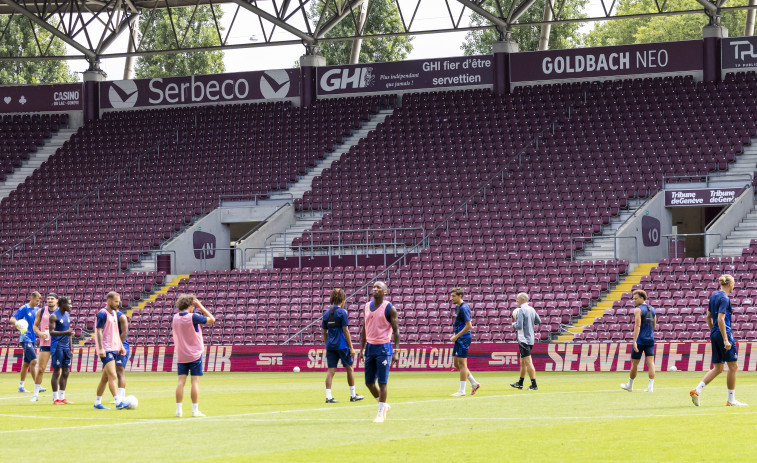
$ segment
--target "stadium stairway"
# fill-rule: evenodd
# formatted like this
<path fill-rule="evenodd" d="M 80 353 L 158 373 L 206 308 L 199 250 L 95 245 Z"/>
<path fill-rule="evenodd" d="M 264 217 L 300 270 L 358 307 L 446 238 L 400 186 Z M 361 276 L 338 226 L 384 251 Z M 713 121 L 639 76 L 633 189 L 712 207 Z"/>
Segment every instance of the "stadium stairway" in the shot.
<path fill-rule="evenodd" d="M 575 334 L 581 332 L 588 325 L 592 324 L 597 317 L 601 317 L 607 308 L 612 308 L 614 303 L 621 300 L 623 293 L 632 291 L 634 285 L 639 284 L 643 276 L 648 276 L 653 268 L 657 267 L 658 263 L 643 263 L 639 265 L 610 292 L 593 307 L 566 332 L 558 336 L 555 342 L 568 342 L 572 341 Z"/>
<path fill-rule="evenodd" d="M 55 133 L 43 146 L 30 156 L 30 158 L 22 163 L 21 167 L 15 169 L 12 174 L 8 176 L 6 180 L 0 184 L 0 200 L 4 199 L 30 176 L 62 146 L 65 142 L 69 140 L 78 129 L 66 129 L 64 128 Z"/>
<path fill-rule="evenodd" d="M 295 222 L 273 240 L 266 245 L 277 250 L 272 252 L 274 257 L 278 257 L 283 256 L 283 247 L 287 246 L 291 246 L 294 239 L 302 235 L 305 231 L 313 228 L 314 224 L 321 220 L 327 211 L 315 211 L 302 216 L 298 215 Z M 262 250 L 246 260 L 244 267 L 247 269 L 254 269 L 273 268 L 273 263 L 270 257 L 266 262 L 266 252 Z"/>
<path fill-rule="evenodd" d="M 749 248 L 752 240 L 757 238 L 757 206 L 754 206 L 744 218 L 709 255 L 716 257 L 720 256 L 722 251 L 722 255 L 728 257 L 741 256 L 745 248 Z"/>
<path fill-rule="evenodd" d="M 594 240 L 585 244 L 582 250 L 575 254 L 576 260 L 611 260 L 616 258 L 614 251 L 614 240 L 608 238 L 615 236 L 616 231 L 650 198 L 638 198 L 628 201 L 628 210 L 620 210 L 619 215 L 611 218 L 610 223 L 602 227 L 601 234 Z"/>

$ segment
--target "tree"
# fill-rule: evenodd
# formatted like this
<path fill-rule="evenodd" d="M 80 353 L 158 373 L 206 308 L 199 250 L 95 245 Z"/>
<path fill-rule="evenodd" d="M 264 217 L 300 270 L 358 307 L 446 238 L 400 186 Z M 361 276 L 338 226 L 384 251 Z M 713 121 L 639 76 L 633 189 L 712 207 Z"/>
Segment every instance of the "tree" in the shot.
<path fill-rule="evenodd" d="M 708 24 L 709 19 L 703 12 L 699 14 L 675 15 L 614 20 L 598 24 L 585 37 L 585 44 L 592 47 L 630 44 L 663 42 L 702 39 L 702 27 Z M 620 0 L 618 4 L 617 15 L 625 15 L 658 12 L 655 0 Z M 746 11 L 725 11 L 722 17 L 722 24 L 728 28 L 731 36 L 739 36 L 743 34 L 746 17 Z M 665 11 L 702 10 L 701 5 L 693 0 L 668 0 L 665 4 Z M 735 6 L 746 5 L 747 0 L 739 0 L 726 6 Z"/>
<path fill-rule="evenodd" d="M 0 57 L 63 56 L 67 53 L 65 43 L 42 28 L 32 24 L 29 19 L 19 16 L 0 17 Z M 47 61 L 0 61 L 0 84 L 28 84 L 76 82 L 78 80 L 65 61 L 55 60 Z"/>
<path fill-rule="evenodd" d="M 160 50 L 176 48 L 194 48 L 220 45 L 220 39 L 214 23 L 214 15 L 219 24 L 222 14 L 221 7 L 200 6 L 199 7 L 173 8 L 158 10 L 143 10 L 139 25 L 141 40 L 141 51 Z M 187 52 L 174 54 L 141 56 L 136 61 L 135 78 L 150 78 L 222 73 L 225 69 L 223 61 L 224 51 L 211 51 L 207 52 Z"/>
<path fill-rule="evenodd" d="M 582 45 L 582 36 L 579 30 L 581 25 L 577 23 L 552 24 L 549 42 L 549 49 L 556 49 L 573 48 Z M 469 31 L 461 48 L 465 55 L 492 54 L 492 44 L 499 39 L 499 32 L 494 29 Z M 513 40 L 518 44 L 520 51 L 537 51 L 541 27 L 536 25 L 534 26 L 514 27 L 512 33 Z M 556 13 L 562 8 L 558 18 L 575 18 L 586 17 L 581 13 L 588 0 L 554 0 L 554 8 Z M 542 20 L 546 0 L 538 0 L 519 18 L 518 23 L 538 22 Z M 474 12 L 471 17 L 471 26 L 477 27 L 488 24 L 487 20 Z M 490 3 L 483 3 L 483 7 L 496 14 L 496 6 Z"/>
<path fill-rule="evenodd" d="M 359 57 L 359 63 L 398 61 L 404 60 L 412 50 L 412 37 L 398 37 L 364 39 Z M 399 32 L 403 31 L 402 22 L 395 4 L 393 0 L 367 0 L 369 2 L 363 35 Z M 341 65 L 349 63 L 352 40 L 333 42 L 325 42 L 320 45 L 322 54 L 326 59 L 328 65 Z M 351 36 L 355 34 L 355 22 L 350 14 L 326 34 L 326 38 Z M 317 22 L 320 13 L 326 16 L 320 21 L 324 22 L 337 13 L 331 9 L 322 13 L 323 2 L 313 2 L 309 15 L 311 21 Z M 329 1 L 328 5 L 333 8 L 334 3 Z M 354 13 L 358 15 L 357 8 Z"/>

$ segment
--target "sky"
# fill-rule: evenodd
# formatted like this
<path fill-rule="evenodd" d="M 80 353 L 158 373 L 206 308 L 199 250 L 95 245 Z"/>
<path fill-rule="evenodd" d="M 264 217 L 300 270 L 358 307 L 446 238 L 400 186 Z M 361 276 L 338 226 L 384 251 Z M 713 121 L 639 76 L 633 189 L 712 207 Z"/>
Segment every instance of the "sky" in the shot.
<path fill-rule="evenodd" d="M 285 45 L 225 51 L 224 63 L 227 72 L 233 72 L 291 68 L 305 51 L 303 45 Z M 461 48 L 466 32 L 424 34 L 415 36 L 412 42 L 414 48 L 407 59 L 422 59 L 459 56 L 463 54 Z M 446 9 L 439 10 L 440 2 L 426 0 L 420 2 L 413 26 L 413 30 L 431 30 L 450 27 L 451 21 Z M 229 39 L 229 43 L 251 43 L 250 37 L 254 35 L 260 41 L 263 35 L 257 16 L 244 10 L 239 11 Z M 107 80 L 119 80 L 123 78 L 125 59 L 121 58 L 102 59 L 101 67 L 107 76 Z M 224 15 L 221 23 L 228 30 L 237 5 L 223 4 Z M 112 53 L 125 51 L 127 47 L 127 36 L 123 34 L 114 43 L 108 51 Z M 600 15 L 602 11 L 600 0 L 590 0 L 587 7 L 589 15 Z M 69 65 L 74 72 L 81 73 L 87 69 L 87 62 L 83 60 L 70 60 Z M 414 0 L 399 0 L 404 12 L 412 10 L 416 4 Z M 293 36 L 281 30 L 273 36 L 281 40 L 290 40 Z M 470 21 L 469 13 L 460 22 L 461 26 L 467 26 Z M 586 24 L 581 32 L 586 32 L 594 26 Z M 69 54 L 76 54 L 74 49 L 69 47 Z M 457 16 L 461 8 L 452 11 Z M 269 29 L 270 23 L 263 22 Z M 451 6 L 457 6 L 454 2 L 450 2 Z"/>

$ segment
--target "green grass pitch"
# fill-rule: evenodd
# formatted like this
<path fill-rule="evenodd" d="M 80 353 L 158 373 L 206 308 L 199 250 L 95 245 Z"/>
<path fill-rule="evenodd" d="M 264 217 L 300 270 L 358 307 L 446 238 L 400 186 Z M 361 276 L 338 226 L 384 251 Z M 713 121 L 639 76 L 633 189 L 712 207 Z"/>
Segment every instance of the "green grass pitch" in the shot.
<path fill-rule="evenodd" d="M 389 403 L 393 406 L 385 423 L 372 423 L 378 406 L 372 397 L 350 404 L 344 372 L 339 372 L 332 388 L 340 404 L 324 404 L 324 373 L 235 373 L 207 374 L 202 378 L 200 408 L 208 417 L 191 419 L 191 404 L 187 385 L 183 418 L 174 418 L 175 375 L 166 373 L 127 374 L 127 393 L 140 398 L 138 410 L 94 410 L 92 406 L 98 374 L 71 374 L 66 397 L 75 405 L 53 406 L 50 392 L 43 393 L 39 403 L 29 403 L 30 394 L 16 393 L 18 374 L 0 374 L 0 461 L 70 462 L 225 462 L 248 461 L 283 462 L 353 461 L 357 462 L 540 461 L 754 461 L 757 420 L 757 380 L 753 373 L 739 373 L 736 398 L 752 407 L 726 407 L 725 373 L 703 391 L 701 407 L 693 407 L 688 391 L 699 382 L 702 372 L 658 372 L 654 393 L 644 393 L 646 373 L 639 374 L 632 394 L 618 388 L 627 378 L 626 373 L 538 373 L 539 392 L 518 391 L 508 386 L 518 374 L 488 372 L 475 374 L 483 386 L 476 396 L 449 398 L 459 385 L 456 372 L 395 372 L 390 375 Z M 358 393 L 368 395 L 358 372 Z M 107 392 L 104 401 L 108 407 L 111 398 Z"/>

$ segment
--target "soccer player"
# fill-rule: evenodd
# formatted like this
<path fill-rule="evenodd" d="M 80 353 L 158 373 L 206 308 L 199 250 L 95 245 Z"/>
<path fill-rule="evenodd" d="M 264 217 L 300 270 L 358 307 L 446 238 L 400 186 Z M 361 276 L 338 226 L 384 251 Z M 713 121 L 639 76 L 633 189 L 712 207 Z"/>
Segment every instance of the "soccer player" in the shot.
<path fill-rule="evenodd" d="M 70 320 L 71 302 L 68 297 L 62 296 L 58 301 L 58 309 L 51 314 L 49 318 L 49 330 L 51 338 L 51 347 L 53 371 L 51 381 L 51 386 L 55 405 L 72 404 L 65 397 L 65 392 L 70 369 L 71 359 L 71 338 L 73 331 L 70 326 Z"/>
<path fill-rule="evenodd" d="M 633 350 L 631 354 L 632 364 L 628 382 L 620 385 L 621 388 L 630 392 L 633 390 L 633 383 L 637 375 L 638 366 L 643 352 L 648 371 L 649 381 L 647 388 L 643 392 L 653 392 L 653 388 L 655 376 L 654 351 L 655 344 L 654 339 L 654 329 L 656 329 L 657 319 L 655 309 L 646 303 L 647 295 L 645 291 L 641 290 L 634 290 L 632 295 L 635 306 L 634 313 Z"/>
<path fill-rule="evenodd" d="M 520 380 L 510 385 L 518 389 L 522 389 L 525 376 L 527 373 L 531 381 L 531 386 L 527 389 L 536 392 L 538 388 L 535 377 L 535 369 L 532 362 L 531 351 L 535 342 L 534 326 L 542 323 L 538 314 L 528 303 L 529 299 L 528 293 L 522 292 L 517 294 L 516 301 L 519 306 L 515 323 L 513 323 L 513 327 L 517 330 L 521 362 L 520 369 Z"/>
<path fill-rule="evenodd" d="M 454 397 L 465 396 L 466 380 L 470 381 L 471 385 L 471 395 L 474 395 L 480 386 L 471 373 L 467 366 L 467 361 L 468 351 L 472 338 L 471 310 L 468 304 L 463 301 L 464 292 L 462 288 L 456 287 L 451 292 L 451 300 L 455 307 L 455 319 L 453 327 L 454 333 L 450 340 L 454 342 L 453 355 L 454 366 L 459 372 L 460 385 L 459 390 L 450 395 Z"/>
<path fill-rule="evenodd" d="M 326 346 L 326 354 L 328 370 L 325 383 L 326 389 L 326 403 L 339 403 L 333 398 L 331 389 L 333 379 L 340 358 L 346 370 L 351 402 L 363 400 L 364 396 L 355 394 L 355 386 L 354 371 L 352 366 L 355 352 L 349 331 L 348 313 L 344 308 L 346 297 L 345 292 L 340 288 L 336 288 L 331 293 L 330 298 L 331 308 L 325 312 L 322 318 L 323 339 Z"/>
<path fill-rule="evenodd" d="M 46 297 L 46 306 L 37 312 L 34 324 L 34 331 L 40 338 L 40 344 L 39 357 L 37 367 L 37 374 L 35 380 L 35 386 L 33 395 L 30 401 L 34 402 L 38 401 L 39 393 L 47 390 L 41 386 L 43 377 L 49 363 L 51 354 L 51 338 L 49 332 L 49 318 L 51 313 L 55 311 L 57 307 L 58 297 L 56 293 L 49 293 Z"/>
<path fill-rule="evenodd" d="M 115 362 L 118 355 L 126 355 L 118 330 L 118 320 L 117 315 L 121 302 L 119 293 L 111 291 L 106 296 L 106 306 L 97 313 L 96 320 L 96 330 L 95 343 L 96 351 L 103 365 L 103 374 L 97 387 L 95 402 L 93 406 L 96 409 L 110 409 L 102 405 L 102 395 L 107 385 L 116 402 L 116 409 L 124 408 L 126 404 L 119 402 L 116 385 L 117 379 Z"/>
<path fill-rule="evenodd" d="M 175 347 L 174 354 L 177 358 L 178 383 L 176 390 L 176 417 L 182 417 L 182 407 L 185 383 L 188 375 L 191 374 L 191 396 L 193 412 L 192 417 L 205 417 L 203 413 L 199 411 L 199 380 L 203 373 L 203 367 L 202 356 L 204 352 L 204 344 L 200 325 L 206 324 L 211 325 L 216 321 L 213 316 L 193 294 L 183 294 L 178 297 L 176 304 L 178 313 L 174 314 L 172 321 L 172 334 Z M 202 314 L 193 312 L 198 309 Z"/>
<path fill-rule="evenodd" d="M 361 330 L 361 347 L 360 358 L 364 357 L 365 379 L 366 385 L 372 394 L 378 401 L 378 412 L 374 422 L 384 422 L 391 407 L 387 403 L 387 390 L 388 376 L 391 364 L 399 362 L 399 352 L 400 336 L 397 317 L 397 312 L 394 306 L 384 298 L 388 290 L 386 283 L 378 281 L 373 284 L 373 301 L 369 301 L 364 308 L 364 324 Z M 394 337 L 394 352 L 391 342 Z"/>
<path fill-rule="evenodd" d="M 33 328 L 38 310 L 37 306 L 40 304 L 42 298 L 39 292 L 35 291 L 31 293 L 29 303 L 22 306 L 16 311 L 10 319 L 10 323 L 20 331 L 20 336 L 19 341 L 24 351 L 23 362 L 20 377 L 18 392 L 25 393 L 31 392 L 25 389 L 25 381 L 28 369 L 31 373 L 34 384 L 37 384 L 36 378 L 37 372 L 37 356 L 35 347 L 36 339 L 36 334 Z M 26 328 L 22 330 L 19 323 L 22 320 L 26 321 Z"/>
<path fill-rule="evenodd" d="M 724 362 L 728 364 L 727 381 L 728 397 L 726 406 L 746 406 L 747 404 L 738 401 L 735 397 L 736 375 L 738 367 L 737 362 L 738 356 L 737 345 L 731 333 L 731 325 L 732 309 L 731 302 L 728 296 L 734 289 L 735 283 L 733 276 L 726 274 L 719 277 L 720 289 L 712 294 L 709 300 L 709 310 L 707 314 L 707 323 L 710 329 L 710 336 L 712 348 L 712 360 L 713 368 L 707 372 L 702 380 L 696 388 L 690 391 L 690 396 L 695 406 L 701 405 L 699 397 L 704 387 L 722 372 L 724 368 Z"/>
<path fill-rule="evenodd" d="M 124 355 L 118 355 L 116 359 L 117 391 L 116 403 L 121 403 L 126 396 L 125 387 L 125 368 L 130 357 L 130 349 L 128 341 L 129 322 L 127 315 L 119 310 L 117 312 L 118 328 L 121 341 L 125 351 Z"/>

